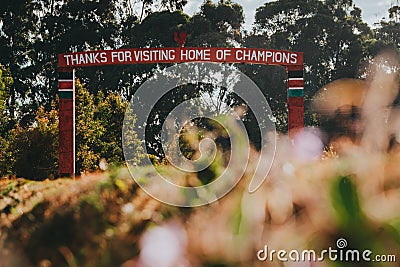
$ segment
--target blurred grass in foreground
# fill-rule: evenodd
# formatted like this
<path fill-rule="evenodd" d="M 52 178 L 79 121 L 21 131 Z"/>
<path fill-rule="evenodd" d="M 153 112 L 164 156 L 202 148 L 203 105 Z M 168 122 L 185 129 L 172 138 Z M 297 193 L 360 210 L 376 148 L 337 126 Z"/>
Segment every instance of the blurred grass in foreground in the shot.
<path fill-rule="evenodd" d="M 136 186 L 126 169 L 122 169 L 86 176 L 76 180 L 67 179 L 39 182 L 33 182 L 21 179 L 0 181 L 1 234 L 0 239 L 1 266 L 145 266 L 146 256 L 141 251 L 152 251 L 154 259 L 163 251 L 170 251 L 172 247 L 177 248 L 171 264 L 157 266 L 293 266 L 294 263 L 270 262 L 259 262 L 255 254 L 266 245 L 274 250 L 313 249 L 317 251 L 331 247 L 335 248 L 337 238 L 346 238 L 349 248 L 362 250 L 369 249 L 375 254 L 394 254 L 399 258 L 400 244 L 400 156 L 386 154 L 378 164 L 374 156 L 358 155 L 335 158 L 334 157 L 303 163 L 287 156 L 288 143 L 282 138 L 271 174 L 260 190 L 253 194 L 248 194 L 246 188 L 252 173 L 251 166 L 238 186 L 229 194 L 217 202 L 201 208 L 176 208 L 162 204 L 150 198 Z M 295 266 L 362 266 L 398 266 L 397 263 L 343 263 L 326 261 L 300 264 Z M 372 167 L 382 171 L 382 186 L 377 186 Z M 172 242 L 170 246 L 163 243 L 164 237 Z M 167 235 L 151 234 L 152 229 Z M 151 241 L 139 241 L 144 236 L 151 236 L 143 239 Z M 143 175 L 151 178 L 151 172 Z"/>

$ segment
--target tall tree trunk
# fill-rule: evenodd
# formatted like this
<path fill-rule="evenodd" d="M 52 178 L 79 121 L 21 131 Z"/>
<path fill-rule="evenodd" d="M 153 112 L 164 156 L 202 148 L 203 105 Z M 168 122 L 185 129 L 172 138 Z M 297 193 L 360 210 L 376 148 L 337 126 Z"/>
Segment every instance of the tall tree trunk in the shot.
<path fill-rule="evenodd" d="M 140 17 L 139 22 L 142 22 L 142 19 L 144 15 L 144 11 L 145 7 L 146 3 L 145 5 L 145 0 L 143 0 L 142 4 L 141 13 Z"/>
<path fill-rule="evenodd" d="M 10 85 L 10 96 L 9 107 L 10 117 L 13 121 L 15 118 L 15 108 L 16 98 L 15 93 L 16 91 L 13 84 L 11 87 Z"/>
<path fill-rule="evenodd" d="M 54 0 L 51 0 L 50 3 L 50 13 L 53 17 L 54 15 Z"/>

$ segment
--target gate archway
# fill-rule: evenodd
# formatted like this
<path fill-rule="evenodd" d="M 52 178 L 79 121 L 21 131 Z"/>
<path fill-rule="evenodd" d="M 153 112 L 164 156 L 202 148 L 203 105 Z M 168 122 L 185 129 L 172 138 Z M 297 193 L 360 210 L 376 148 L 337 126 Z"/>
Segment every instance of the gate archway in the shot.
<path fill-rule="evenodd" d="M 255 48 L 219 48 L 174 47 L 170 48 L 140 48 L 109 50 L 90 51 L 60 54 L 58 56 L 58 67 L 59 77 L 58 84 L 59 106 L 59 176 L 69 176 L 75 174 L 75 100 L 75 68 L 84 67 L 111 65 L 134 64 L 175 63 L 198 62 L 231 63 L 261 64 L 268 65 L 275 65 L 285 67 L 287 75 L 287 95 L 288 117 L 288 127 L 289 135 L 293 134 L 295 129 L 304 127 L 304 80 L 303 76 L 304 70 L 303 53 L 281 50 L 274 50 Z"/>

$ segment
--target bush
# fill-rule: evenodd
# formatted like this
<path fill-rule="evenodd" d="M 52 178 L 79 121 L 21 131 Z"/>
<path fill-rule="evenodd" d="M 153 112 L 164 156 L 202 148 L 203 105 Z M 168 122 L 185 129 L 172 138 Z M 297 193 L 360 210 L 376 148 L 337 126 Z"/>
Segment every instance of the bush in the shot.
<path fill-rule="evenodd" d="M 0 168 L 3 175 L 15 174 L 17 176 L 32 179 L 37 179 L 50 178 L 57 175 L 58 159 L 58 113 L 53 105 L 52 111 L 45 111 L 43 107 L 40 107 L 36 114 L 34 126 L 25 128 L 17 124 L 7 135 L 3 140 L 3 156 L 0 161 Z"/>
<path fill-rule="evenodd" d="M 105 158 L 110 165 L 121 165 L 124 161 L 124 157 L 122 147 L 122 130 L 125 113 L 128 103 L 121 98 L 121 96 L 111 93 L 106 96 L 101 91 L 96 95 L 90 94 L 79 81 L 76 84 L 76 134 L 77 156 L 77 170 L 81 172 L 86 171 L 92 171 L 99 168 L 100 159 Z M 143 156 L 140 145 L 140 140 L 138 140 L 136 134 L 132 132 L 132 140 L 129 140 L 130 150 L 135 152 L 134 161 L 138 164 Z M 132 125 L 137 120 L 132 117 Z"/>
<path fill-rule="evenodd" d="M 87 91 L 79 81 L 76 84 L 76 163 L 78 172 L 98 170 L 100 160 L 104 158 L 110 165 L 121 165 L 124 161 L 122 146 L 122 130 L 124 117 L 127 104 L 120 96 L 112 93 L 106 96 L 100 92 L 95 96 Z M 0 177 L 13 175 L 38 180 L 58 176 L 58 112 L 55 104 L 48 112 L 41 106 L 37 111 L 34 123 L 27 128 L 17 124 L 10 130 L 0 136 Z M 139 141 L 134 131 L 129 142 L 130 149 L 135 155 L 131 158 L 138 164 L 143 156 Z M 136 119 L 133 115 L 131 126 L 133 126 Z"/>

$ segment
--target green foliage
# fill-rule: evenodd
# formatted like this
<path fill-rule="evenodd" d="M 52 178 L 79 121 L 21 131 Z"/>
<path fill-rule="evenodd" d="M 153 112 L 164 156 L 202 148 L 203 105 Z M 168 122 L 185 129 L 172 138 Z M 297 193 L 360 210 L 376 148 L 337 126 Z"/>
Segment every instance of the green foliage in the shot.
<path fill-rule="evenodd" d="M 268 36 L 268 44 L 270 48 L 285 49 L 290 49 L 304 52 L 307 69 L 305 76 L 307 82 L 305 86 L 306 97 L 312 96 L 321 86 L 335 79 L 347 77 L 353 78 L 357 75 L 358 65 L 363 56 L 362 43 L 362 37 L 372 34 L 369 28 L 361 19 L 361 11 L 357 7 L 353 7 L 351 1 L 336 2 L 331 0 L 325 2 L 314 0 L 312 1 L 279 1 L 267 3 L 258 9 L 256 15 L 256 30 Z"/>
<path fill-rule="evenodd" d="M 8 107 L 11 118 L 14 119 L 15 115 L 15 111 L 19 105 L 17 101 L 18 96 L 23 96 L 28 92 L 29 88 L 36 76 L 29 67 L 29 61 L 32 55 L 37 54 L 33 49 L 33 45 L 39 30 L 38 24 L 40 5 L 35 1 L 17 1 L 7 0 L 2 2 L 0 9 L 0 16 L 2 24 L 0 31 L 0 62 L 9 67 L 14 79 L 14 83 L 9 88 L 10 99 L 8 103 Z M 32 119 L 34 121 L 34 114 Z"/>
<path fill-rule="evenodd" d="M 95 97 L 86 90 L 80 82 L 76 82 L 76 145 L 77 149 L 76 154 L 76 162 L 77 170 L 81 171 L 88 170 L 92 171 L 96 169 L 100 159 L 101 159 L 97 144 L 103 134 L 104 134 L 105 130 L 100 121 L 95 119 Z"/>
<path fill-rule="evenodd" d="M 332 203 L 338 213 L 337 217 L 341 219 L 342 227 L 360 227 L 363 220 L 362 213 L 357 192 L 356 187 L 350 177 L 339 177 L 332 187 Z"/>
<path fill-rule="evenodd" d="M 193 16 L 187 26 L 187 29 L 190 34 L 187 44 L 187 46 L 217 46 L 222 47 L 227 46 L 231 46 L 236 42 L 240 42 L 241 38 L 240 29 L 244 21 L 244 15 L 242 6 L 229 0 L 225 1 L 219 1 L 216 6 L 212 1 L 204 1 L 201 7 L 201 11 Z"/>
<path fill-rule="evenodd" d="M 110 165 L 121 165 L 124 161 L 122 146 L 122 125 L 127 104 L 120 96 L 111 93 L 106 96 L 102 93 L 95 96 L 87 91 L 81 83 L 76 82 L 76 128 L 77 168 L 80 172 L 98 170 L 100 160 L 104 158 Z M 0 160 L 0 176 L 11 175 L 33 179 L 40 179 L 56 177 L 58 170 L 58 113 L 54 104 L 51 110 L 47 111 L 41 106 L 37 112 L 34 123 L 25 127 L 18 124 L 0 139 L 1 155 Z M 132 131 L 129 145 L 135 153 L 133 160 L 138 164 L 143 156 L 140 149 L 140 143 L 135 132 Z M 133 117 L 132 127 L 136 121 Z"/>
<path fill-rule="evenodd" d="M 176 46 L 173 36 L 175 31 L 187 24 L 189 16 L 178 10 L 179 11 L 169 11 L 153 12 L 139 22 L 136 17 L 129 17 L 121 23 L 121 30 L 119 38 L 121 39 L 121 45 L 123 48 L 142 47 L 172 47 Z M 168 66 L 165 64 L 145 64 L 141 65 L 135 65 L 115 66 L 100 68 L 95 73 L 83 76 L 88 83 L 88 88 L 93 92 L 98 92 L 93 89 L 98 88 L 104 90 L 109 89 L 125 98 L 129 100 L 142 83 L 152 75 L 156 69 L 161 69 Z M 118 71 L 118 75 L 114 74 Z"/>
<path fill-rule="evenodd" d="M 53 110 L 46 112 L 42 106 L 37 112 L 34 125 L 30 127 L 24 127 L 17 125 L 8 133 L 5 139 L 7 141 L 3 151 L 3 157 L 0 158 L 0 175 L 10 175 L 14 174 L 19 177 L 24 177 L 32 179 L 37 179 L 50 178 L 57 175 L 58 157 L 58 113 L 53 105 Z"/>
<path fill-rule="evenodd" d="M 269 2 L 258 8 L 255 17 L 254 33 L 245 38 L 246 45 L 270 48 L 294 50 L 304 52 L 305 67 L 305 99 L 311 99 L 322 86 L 333 80 L 344 78 L 354 78 L 359 76 L 360 65 L 371 55 L 371 44 L 374 34 L 368 25 L 362 20 L 361 9 L 353 5 L 353 1 L 321 1 L 317 0 L 307 1 L 290 1 L 277 1 Z M 283 118 L 282 114 L 286 113 L 285 98 L 284 79 L 278 70 L 270 70 L 269 75 L 259 69 L 253 72 L 247 71 L 250 75 L 271 100 L 270 104 L 277 118 Z M 316 120 L 306 118 L 306 123 L 313 125 L 319 124 Z M 277 78 L 264 86 L 262 80 L 269 80 L 268 76 Z M 308 102 L 306 101 L 306 113 L 311 113 Z M 283 124 L 285 127 L 287 121 L 283 120 Z"/>
<path fill-rule="evenodd" d="M 372 51 L 371 52 L 376 54 L 380 49 L 387 47 L 392 47 L 400 50 L 400 7 L 396 6 L 389 9 L 389 13 L 390 21 L 382 20 L 378 25 L 380 26 L 375 29 L 375 39 L 371 46 Z"/>
<path fill-rule="evenodd" d="M 13 161 L 12 156 L 13 158 L 13 152 L 10 148 L 9 138 L 0 136 L 0 177 L 6 176 L 7 175 L 11 175 L 14 173 L 13 170 Z"/>
<path fill-rule="evenodd" d="M 103 157 L 110 165 L 121 165 L 124 161 L 122 146 L 122 138 L 123 122 L 127 106 L 127 102 L 122 100 L 121 96 L 111 93 L 106 96 L 100 91 L 96 96 L 92 94 L 78 81 L 76 84 L 76 135 L 77 157 L 77 171 L 92 171 L 98 169 L 99 162 Z M 140 149 L 140 140 L 138 140 L 136 134 L 133 130 L 130 135 L 129 146 L 134 155 L 130 158 L 134 160 L 134 163 L 138 164 L 143 155 Z M 135 122 L 135 118 L 131 118 L 131 126 L 134 127 Z"/>
<path fill-rule="evenodd" d="M 10 118 L 7 113 L 6 109 L 8 100 L 9 100 L 10 88 L 14 81 L 9 70 L 0 64 L 0 177 L 5 174 L 11 172 L 10 167 L 6 164 L 11 156 L 8 147 L 9 147 L 9 143 L 7 139 L 8 132 L 8 128 L 10 123 Z"/>
<path fill-rule="evenodd" d="M 128 164 L 134 165 L 138 165 L 145 156 L 142 145 L 143 140 L 138 139 L 137 134 L 135 130 L 136 120 L 136 116 L 131 110 L 127 110 L 126 115 L 124 119 L 123 127 L 121 132 L 121 134 L 123 130 L 124 136 L 123 144 L 124 148 L 124 155 L 126 160 Z"/>
<path fill-rule="evenodd" d="M 0 66 L 0 111 L 4 111 L 5 107 L 5 104 L 7 100 L 7 97 L 9 93 L 9 87 L 13 82 L 12 78 L 10 75 L 9 70 L 5 69 L 5 67 L 1 65 Z"/>
<path fill-rule="evenodd" d="M 147 47 L 145 46 L 154 47 L 158 47 L 162 46 L 166 47 L 173 46 L 177 46 L 173 38 L 174 31 L 177 30 L 179 25 L 183 25 L 187 23 L 189 19 L 188 15 L 185 14 L 180 11 L 171 12 L 167 11 L 161 12 L 156 12 L 149 15 L 139 24 L 131 30 L 132 32 L 132 38 L 129 43 L 135 47 Z M 157 29 L 156 31 L 153 29 Z"/>
<path fill-rule="evenodd" d="M 9 69 L 0 64 L 0 138 L 2 138 L 9 119 L 9 117 L 6 113 L 6 109 L 10 94 L 10 88 L 14 82 Z"/>
<path fill-rule="evenodd" d="M 97 107 L 95 117 L 101 121 L 102 127 L 105 131 L 101 140 L 103 142 L 99 146 L 101 153 L 102 157 L 106 158 L 109 163 L 114 164 L 120 164 L 123 162 L 122 141 L 122 123 L 123 121 L 127 103 L 123 101 L 121 97 L 111 92 L 106 98 L 102 93 L 99 93 L 97 97 L 100 101 Z"/>

